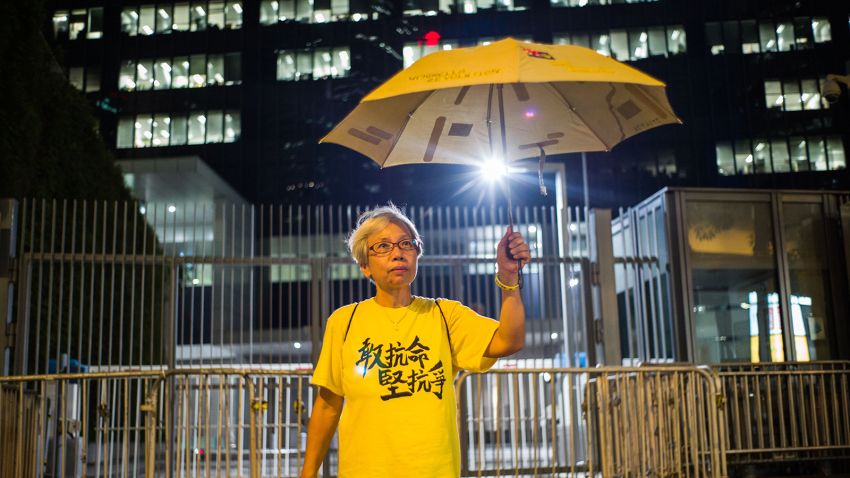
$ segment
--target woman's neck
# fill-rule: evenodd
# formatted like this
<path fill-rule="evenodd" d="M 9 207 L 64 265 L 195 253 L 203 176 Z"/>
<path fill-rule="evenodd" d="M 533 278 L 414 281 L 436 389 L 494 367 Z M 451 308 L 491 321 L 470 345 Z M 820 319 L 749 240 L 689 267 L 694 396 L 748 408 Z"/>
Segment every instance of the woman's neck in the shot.
<path fill-rule="evenodd" d="M 396 308 L 409 306 L 412 302 L 413 298 L 409 288 L 410 287 L 391 291 L 386 291 L 378 288 L 374 298 L 376 303 L 384 307 Z"/>

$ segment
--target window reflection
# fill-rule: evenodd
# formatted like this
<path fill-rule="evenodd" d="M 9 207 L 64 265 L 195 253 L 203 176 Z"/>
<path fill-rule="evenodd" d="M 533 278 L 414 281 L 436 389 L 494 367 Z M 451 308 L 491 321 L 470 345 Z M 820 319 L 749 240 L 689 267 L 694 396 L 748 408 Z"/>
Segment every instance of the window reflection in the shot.
<path fill-rule="evenodd" d="M 745 361 L 779 361 L 784 359 L 781 318 L 777 304 L 778 296 L 770 204 L 766 202 L 740 202 L 731 207 L 729 203 L 705 201 L 689 201 L 687 205 L 687 243 L 691 267 L 694 304 L 693 312 L 695 327 L 695 360 L 700 363 L 711 363 Z"/>
<path fill-rule="evenodd" d="M 826 318 L 831 316 L 831 298 L 826 246 L 824 235 L 826 228 L 821 204 L 784 203 L 782 207 L 784 241 L 784 251 L 788 264 L 790 288 L 790 308 L 794 337 L 795 358 L 801 361 L 830 359 L 830 351 Z"/>

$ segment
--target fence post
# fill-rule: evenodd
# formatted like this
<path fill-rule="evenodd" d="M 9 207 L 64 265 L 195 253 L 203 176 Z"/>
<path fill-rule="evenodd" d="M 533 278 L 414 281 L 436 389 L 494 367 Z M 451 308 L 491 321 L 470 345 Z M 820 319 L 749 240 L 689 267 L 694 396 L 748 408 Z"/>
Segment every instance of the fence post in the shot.
<path fill-rule="evenodd" d="M 589 219 L 589 225 L 592 232 L 592 239 L 590 243 L 590 254 L 593 270 L 593 284 L 595 291 L 593 299 L 593 319 L 594 326 L 592 334 L 594 341 L 589 347 L 602 347 L 602 353 L 596 355 L 604 365 L 619 366 L 622 362 L 620 343 L 619 319 L 617 303 L 613 251 L 612 227 L 611 223 L 612 213 L 610 209 L 592 209 Z"/>
<path fill-rule="evenodd" d="M 11 375 L 16 336 L 12 311 L 15 285 L 12 275 L 15 256 L 15 249 L 17 209 L 17 201 L 10 199 L 0 199 L 0 376 Z"/>

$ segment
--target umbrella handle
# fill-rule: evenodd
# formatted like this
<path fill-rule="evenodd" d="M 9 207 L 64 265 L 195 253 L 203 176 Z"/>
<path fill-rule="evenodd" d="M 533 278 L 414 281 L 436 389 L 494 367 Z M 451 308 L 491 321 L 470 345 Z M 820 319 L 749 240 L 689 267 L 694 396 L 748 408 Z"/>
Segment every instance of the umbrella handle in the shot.
<path fill-rule="evenodd" d="M 508 205 L 508 216 L 509 226 L 512 231 L 514 230 L 514 225 L 512 213 L 512 206 L 510 185 L 509 180 L 505 181 Z M 522 264 L 520 260 L 517 260 L 518 274 L 518 285 L 521 290 L 523 286 L 523 277 Z M 506 252 L 508 257 L 512 259 L 514 258 L 510 251 L 510 247 L 509 244 L 506 244 Z"/>

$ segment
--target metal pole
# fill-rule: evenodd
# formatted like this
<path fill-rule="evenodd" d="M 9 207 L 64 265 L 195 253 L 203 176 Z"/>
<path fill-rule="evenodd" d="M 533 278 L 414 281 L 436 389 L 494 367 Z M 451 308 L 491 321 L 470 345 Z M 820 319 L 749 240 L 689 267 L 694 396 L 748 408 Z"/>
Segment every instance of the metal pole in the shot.
<path fill-rule="evenodd" d="M 587 173 L 586 152 L 581 152 L 582 168 L 583 193 L 584 197 L 584 207 L 589 209 L 589 195 L 588 184 Z"/>
<path fill-rule="evenodd" d="M 15 284 L 12 276 L 15 257 L 15 250 L 17 201 L 10 199 L 1 199 L 0 204 L 0 375 L 10 375 L 16 339 L 12 313 Z M 27 338 L 22 336 L 23 341 Z"/>

